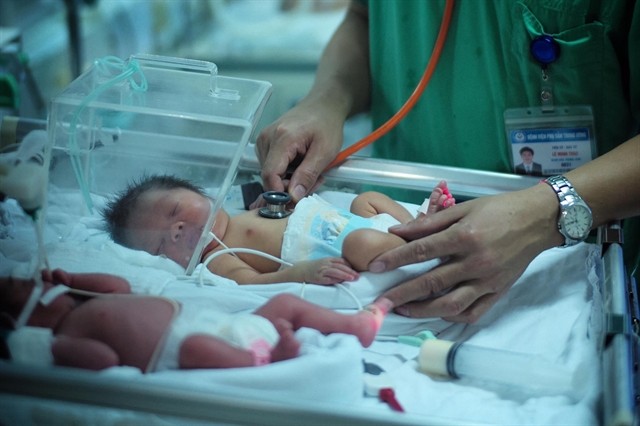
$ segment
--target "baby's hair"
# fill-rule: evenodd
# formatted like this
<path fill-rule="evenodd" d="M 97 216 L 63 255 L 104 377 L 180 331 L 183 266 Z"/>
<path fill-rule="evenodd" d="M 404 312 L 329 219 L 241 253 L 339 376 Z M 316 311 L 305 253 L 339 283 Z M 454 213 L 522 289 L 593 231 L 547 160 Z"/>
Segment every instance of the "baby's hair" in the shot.
<path fill-rule="evenodd" d="M 106 229 L 114 241 L 119 244 L 127 246 L 127 235 L 128 223 L 132 213 L 136 211 L 141 196 L 153 190 L 163 190 L 186 189 L 207 197 L 205 191 L 200 187 L 187 180 L 171 175 L 144 175 L 138 180 L 131 182 L 126 189 L 116 194 L 112 199 L 108 200 L 101 213 L 105 221 Z"/>

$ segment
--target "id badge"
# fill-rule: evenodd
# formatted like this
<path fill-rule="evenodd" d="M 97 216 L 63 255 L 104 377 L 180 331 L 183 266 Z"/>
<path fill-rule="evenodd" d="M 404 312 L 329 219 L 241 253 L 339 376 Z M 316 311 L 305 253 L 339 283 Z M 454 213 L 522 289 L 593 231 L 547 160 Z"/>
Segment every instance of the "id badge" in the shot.
<path fill-rule="evenodd" d="M 585 105 L 575 106 L 557 106 L 550 111 L 541 107 L 516 108 L 505 110 L 504 117 L 507 140 L 511 148 L 512 171 L 517 174 L 537 176 L 546 176 L 563 174 L 592 160 L 597 155 L 593 114 L 591 106 Z"/>

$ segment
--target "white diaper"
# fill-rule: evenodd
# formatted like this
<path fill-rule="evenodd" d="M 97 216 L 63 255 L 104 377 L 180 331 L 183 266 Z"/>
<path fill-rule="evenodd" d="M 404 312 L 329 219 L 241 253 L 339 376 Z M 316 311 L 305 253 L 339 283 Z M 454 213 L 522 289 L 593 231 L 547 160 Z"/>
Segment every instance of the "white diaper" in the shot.
<path fill-rule="evenodd" d="M 374 229 L 387 232 L 388 228 L 399 223 L 398 221 L 388 214 L 381 214 L 368 218 L 364 218 L 332 205 L 315 194 L 304 198 L 297 204 L 294 211 L 290 217 L 284 234 L 281 255 L 283 260 L 293 263 L 304 260 L 313 260 L 328 257 L 341 257 L 342 246 L 345 238 L 353 230 L 365 228 Z"/>
<path fill-rule="evenodd" d="M 172 323 L 171 328 L 164 340 L 164 345 L 155 364 L 148 367 L 148 371 L 156 371 L 179 368 L 178 359 L 180 346 L 186 337 L 195 334 L 207 334 L 221 339 L 232 345 L 249 350 L 256 341 L 266 341 L 272 348 L 279 339 L 279 335 L 272 323 L 265 318 L 254 314 L 229 314 L 215 311 L 211 309 L 204 308 L 200 305 L 184 304 L 177 319 Z"/>

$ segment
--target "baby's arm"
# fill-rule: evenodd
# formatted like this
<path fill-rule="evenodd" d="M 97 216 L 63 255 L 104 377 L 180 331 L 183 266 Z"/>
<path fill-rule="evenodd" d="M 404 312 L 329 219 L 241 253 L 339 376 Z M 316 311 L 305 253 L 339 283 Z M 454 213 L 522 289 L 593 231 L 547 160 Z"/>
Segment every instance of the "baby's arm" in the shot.
<path fill-rule="evenodd" d="M 46 270 L 42 272 L 42 276 L 43 280 L 56 284 L 63 284 L 75 289 L 103 293 L 131 293 L 130 284 L 124 279 L 114 275 L 97 273 L 69 273 L 60 269 L 56 269 L 52 271 Z"/>
<path fill-rule="evenodd" d="M 119 365 L 119 357 L 115 351 L 107 345 L 97 340 L 86 338 L 80 338 L 65 336 L 57 336 L 52 345 L 52 352 L 56 365 L 81 368 L 93 370 L 99 370 Z"/>
<path fill-rule="evenodd" d="M 356 280 L 359 275 L 348 263 L 345 259 L 329 257 L 311 261 L 303 261 L 287 267 L 271 272 L 260 272 L 239 258 L 228 254 L 224 254 L 213 260 L 208 267 L 214 273 L 233 280 L 240 284 L 263 284 L 289 282 L 302 282 L 327 285 L 335 284 L 340 282 Z"/>

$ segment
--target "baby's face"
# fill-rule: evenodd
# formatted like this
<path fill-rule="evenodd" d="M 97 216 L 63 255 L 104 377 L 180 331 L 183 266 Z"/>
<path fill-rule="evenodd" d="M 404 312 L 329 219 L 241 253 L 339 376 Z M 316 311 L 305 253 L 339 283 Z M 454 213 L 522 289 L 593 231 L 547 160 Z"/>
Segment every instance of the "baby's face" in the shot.
<path fill-rule="evenodd" d="M 140 201 L 138 211 L 131 215 L 128 234 L 127 243 L 130 247 L 146 251 L 154 255 L 163 255 L 175 261 L 184 267 L 187 266 L 207 222 L 212 207 L 209 199 L 195 192 L 185 189 L 174 189 L 170 190 L 154 190 L 144 194 Z"/>

